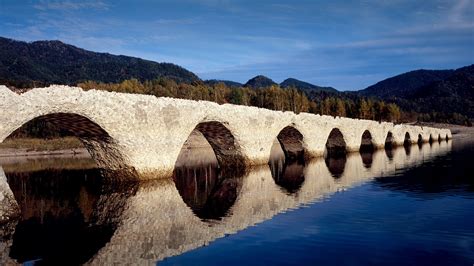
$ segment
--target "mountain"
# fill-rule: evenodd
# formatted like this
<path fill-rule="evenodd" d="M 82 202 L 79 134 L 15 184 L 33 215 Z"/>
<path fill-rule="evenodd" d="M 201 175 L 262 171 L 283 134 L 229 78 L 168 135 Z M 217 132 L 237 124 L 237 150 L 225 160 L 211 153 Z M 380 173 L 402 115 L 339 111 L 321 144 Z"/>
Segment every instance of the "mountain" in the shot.
<path fill-rule="evenodd" d="M 452 75 L 445 79 L 419 88 L 411 95 L 411 98 L 430 97 L 449 97 L 470 98 L 474 98 L 474 65 L 471 65 L 455 70 Z"/>
<path fill-rule="evenodd" d="M 114 55 L 106 53 L 98 53 L 89 51 L 57 41 L 37 41 L 29 43 L 0 37 L 0 81 L 5 80 L 23 82 L 37 82 L 47 84 L 56 83 L 73 85 L 86 80 L 91 80 L 105 82 L 119 82 L 133 77 L 143 81 L 164 77 L 172 79 L 178 82 L 185 82 L 189 83 L 200 80 L 195 74 L 179 66 L 169 63 L 159 63 L 138 58 L 120 55 Z"/>
<path fill-rule="evenodd" d="M 248 81 L 247 82 L 244 86 L 244 87 L 257 88 L 269 87 L 273 85 L 279 85 L 269 78 L 262 75 L 257 75 L 259 76 L 254 77 Z"/>
<path fill-rule="evenodd" d="M 213 80 L 208 80 L 204 81 L 204 83 L 210 86 L 213 86 L 219 83 L 223 83 L 224 84 L 228 87 L 232 87 L 230 88 L 237 87 L 243 87 L 243 83 L 242 85 L 241 83 L 227 80 L 221 80 L 211 79 Z"/>
<path fill-rule="evenodd" d="M 334 92 L 338 92 L 335 88 L 331 87 L 323 87 L 315 85 L 302 81 L 293 78 L 289 78 L 280 83 L 280 87 L 284 88 L 293 87 L 294 87 L 301 90 L 305 92 L 316 91 Z"/>
<path fill-rule="evenodd" d="M 447 112 L 462 114 L 474 119 L 474 65 L 456 69 L 448 78 L 418 88 L 407 96 L 404 98 L 412 104 L 420 112 L 428 112 L 433 111 L 446 113 Z"/>
<path fill-rule="evenodd" d="M 381 98 L 386 98 L 403 97 L 412 92 L 418 88 L 429 85 L 429 84 L 443 80 L 453 74 L 454 70 L 417 70 L 398 75 L 381 81 L 360 91 L 359 90 L 359 94 L 366 96 L 373 96 Z"/>
<path fill-rule="evenodd" d="M 380 98 L 390 102 L 394 102 L 407 111 L 414 111 L 420 113 L 454 114 L 454 112 L 474 119 L 474 64 L 454 70 L 419 70 L 413 71 L 384 80 L 361 91 L 357 92 L 359 95 Z"/>

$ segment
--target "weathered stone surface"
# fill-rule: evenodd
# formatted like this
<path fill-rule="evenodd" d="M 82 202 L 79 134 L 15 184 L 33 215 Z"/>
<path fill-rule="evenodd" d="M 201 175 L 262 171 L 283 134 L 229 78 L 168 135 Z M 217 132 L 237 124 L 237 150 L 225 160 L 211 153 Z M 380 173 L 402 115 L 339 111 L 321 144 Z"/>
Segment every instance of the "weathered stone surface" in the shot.
<path fill-rule="evenodd" d="M 303 137 L 300 141 L 307 157 L 319 156 L 324 153 L 328 137 L 332 129 L 337 128 L 342 133 L 347 151 L 355 151 L 359 150 L 363 133 L 368 129 L 375 147 L 383 147 L 388 133 L 392 132 L 394 144 L 403 144 L 407 132 L 412 143 L 416 142 L 420 134 L 424 140 L 452 137 L 449 130 L 378 122 L 374 121 L 315 115 L 305 113 L 297 114 L 229 104 L 220 105 L 210 102 L 163 98 L 146 95 L 125 94 L 92 90 L 84 91 L 80 88 L 64 86 L 53 86 L 33 89 L 21 95 L 17 95 L 4 86 L 0 86 L 0 143 L 15 130 L 32 119 L 42 116 L 46 119 L 54 120 L 66 129 L 77 134 L 101 166 L 114 169 L 123 168 L 135 169 L 144 179 L 170 175 L 183 145 L 193 130 L 198 129 L 208 140 L 221 163 L 252 165 L 264 164 L 268 162 L 273 142 L 284 128 L 291 127 L 299 131 Z"/>
<path fill-rule="evenodd" d="M 19 208 L 17 203 L 7 181 L 5 174 L 0 166 L 0 225 L 5 222 L 19 215 Z"/>

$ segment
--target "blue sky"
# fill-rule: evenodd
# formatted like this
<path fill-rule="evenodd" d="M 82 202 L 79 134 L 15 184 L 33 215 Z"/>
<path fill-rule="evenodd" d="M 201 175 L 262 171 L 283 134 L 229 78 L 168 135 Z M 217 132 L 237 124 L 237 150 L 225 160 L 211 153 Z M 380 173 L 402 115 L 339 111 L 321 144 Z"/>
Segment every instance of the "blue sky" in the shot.
<path fill-rule="evenodd" d="M 320 85 L 333 86 L 340 90 L 361 89 L 387 77 L 418 68 L 433 69 L 456 68 L 474 63 L 474 0 L 426 0 L 422 1 L 406 0 L 326 1 L 239 1 L 221 0 L 127 1 L 36 1 L 0 0 L 0 36 L 28 41 L 57 39 L 89 50 L 134 56 L 156 61 L 176 63 L 194 72 L 204 79 L 226 79 L 243 82 L 256 75 L 262 74 L 280 82 L 289 76 Z"/>

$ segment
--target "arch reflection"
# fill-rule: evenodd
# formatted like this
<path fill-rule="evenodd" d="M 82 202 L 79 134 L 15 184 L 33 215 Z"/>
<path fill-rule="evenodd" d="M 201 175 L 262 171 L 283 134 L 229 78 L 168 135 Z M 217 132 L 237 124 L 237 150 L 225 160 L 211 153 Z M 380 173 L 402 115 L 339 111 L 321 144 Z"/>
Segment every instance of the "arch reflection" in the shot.
<path fill-rule="evenodd" d="M 373 160 L 373 155 L 374 151 L 361 151 L 360 153 L 362 161 L 364 165 L 364 167 L 369 168 L 371 167 Z"/>
<path fill-rule="evenodd" d="M 410 144 L 406 144 L 408 145 L 403 145 L 403 147 L 407 156 L 409 156 L 411 152 L 412 148 L 412 145 Z"/>
<path fill-rule="evenodd" d="M 347 159 L 347 155 L 345 153 L 343 154 L 335 154 L 333 155 L 329 154 L 323 159 L 325 159 L 325 163 L 329 171 L 334 178 L 340 178 L 343 174 L 344 172 Z"/>
<path fill-rule="evenodd" d="M 198 217 L 204 220 L 219 220 L 226 216 L 236 200 L 242 185 L 241 177 L 242 173 L 238 171 L 230 171 L 229 167 L 224 168 L 220 167 L 214 150 L 204 137 L 200 132 L 193 132 L 179 155 L 172 178 L 179 193 L 186 204 L 194 213 Z"/>
<path fill-rule="evenodd" d="M 297 159 L 285 159 L 285 156 L 272 156 L 269 164 L 272 176 L 276 184 L 282 188 L 288 193 L 291 194 L 296 192 L 300 189 L 303 184 L 305 180 L 304 173 L 305 164 L 304 159 L 300 157 Z M 273 155 L 275 148 L 272 148 Z"/>
<path fill-rule="evenodd" d="M 387 157 L 390 161 L 393 160 L 393 151 L 392 147 L 387 147 L 386 146 L 385 151 Z"/>
<path fill-rule="evenodd" d="M 472 146 L 465 147 L 451 154 L 452 159 L 448 160 L 437 155 L 451 151 L 451 141 L 446 142 L 440 143 L 436 142 L 432 145 L 424 144 L 421 151 L 417 156 L 419 160 L 425 160 L 425 157 L 432 157 L 422 163 L 420 161 L 418 167 L 409 168 L 405 171 L 403 176 L 395 175 L 382 178 L 376 180 L 375 184 L 381 187 L 400 192 L 412 197 L 417 197 L 425 199 L 428 198 L 451 197 L 453 192 L 472 198 L 472 193 L 474 186 L 474 181 L 471 177 L 474 168 L 474 164 L 465 164 L 465 158 L 472 153 Z"/>
<path fill-rule="evenodd" d="M 68 159 L 45 159 L 31 160 L 29 164 L 11 165 L 4 166 L 7 181 L 20 208 L 20 216 L 17 220 L 10 247 L 9 256 L 19 263 L 27 263 L 33 261 L 37 264 L 53 265 L 70 264 L 81 264 L 85 263 L 110 241 L 118 225 L 118 220 L 124 210 L 126 200 L 136 193 L 137 184 L 131 181 L 123 182 L 117 180 L 127 180 L 129 173 L 116 171 L 107 171 L 97 168 L 91 159 Z"/>

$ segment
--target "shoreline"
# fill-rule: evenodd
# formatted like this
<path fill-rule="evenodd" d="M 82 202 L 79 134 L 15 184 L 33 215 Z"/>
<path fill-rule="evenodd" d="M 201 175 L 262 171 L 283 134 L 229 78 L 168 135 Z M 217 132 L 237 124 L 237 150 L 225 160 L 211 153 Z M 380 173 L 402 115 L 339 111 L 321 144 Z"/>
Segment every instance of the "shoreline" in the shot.
<path fill-rule="evenodd" d="M 0 158 L 19 157 L 29 157 L 34 158 L 38 157 L 61 156 L 75 156 L 83 158 L 86 157 L 90 157 L 90 155 L 86 148 L 81 148 L 65 149 L 51 150 L 39 151 L 27 149 L 19 149 L 10 148 L 6 149 L 0 149 Z"/>

